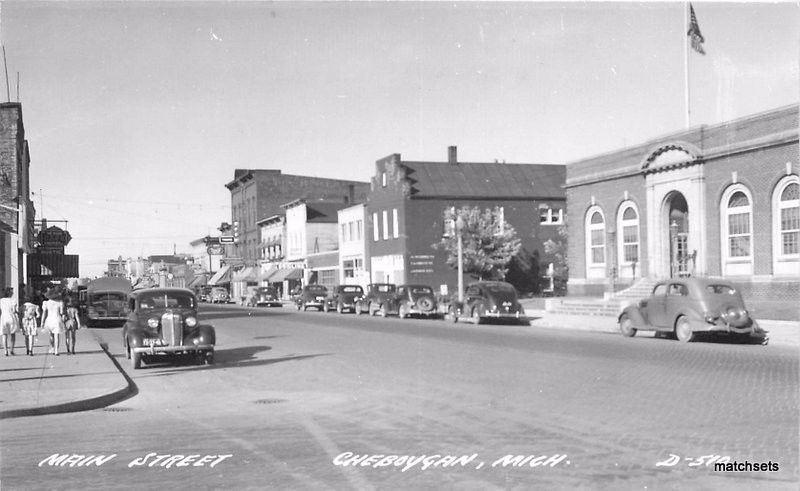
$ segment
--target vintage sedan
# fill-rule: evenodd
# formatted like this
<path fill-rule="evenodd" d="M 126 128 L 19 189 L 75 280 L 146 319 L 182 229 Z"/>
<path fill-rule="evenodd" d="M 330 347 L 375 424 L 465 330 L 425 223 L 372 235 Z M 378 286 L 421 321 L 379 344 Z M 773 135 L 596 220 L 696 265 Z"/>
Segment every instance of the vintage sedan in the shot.
<path fill-rule="evenodd" d="M 379 314 L 384 317 L 397 313 L 395 300 L 396 294 L 396 285 L 389 283 L 372 283 L 367 286 L 367 292 L 360 300 L 356 302 L 355 312 L 358 316 L 366 311 L 372 316 Z"/>
<path fill-rule="evenodd" d="M 266 307 L 282 307 L 283 304 L 275 287 L 270 286 L 262 287 L 257 287 L 254 293 L 252 301 L 253 305 L 259 307 L 265 306 Z"/>
<path fill-rule="evenodd" d="M 223 287 L 213 287 L 210 292 L 209 297 L 211 303 L 229 303 L 230 299 L 230 295 L 227 289 Z"/>
<path fill-rule="evenodd" d="M 398 315 L 402 320 L 411 316 L 430 317 L 439 317 L 434 291 L 430 286 L 424 285 L 402 285 L 397 288 L 397 294 L 395 298 L 397 305 Z"/>
<path fill-rule="evenodd" d="M 456 322 L 462 319 L 470 319 L 476 324 L 480 324 L 489 319 L 510 321 L 516 323 L 528 323 L 523 307 L 519 303 L 516 290 L 511 284 L 500 281 L 479 281 L 468 286 L 465 292 L 463 303 L 453 302 L 450 307 L 448 314 L 451 321 Z"/>
<path fill-rule="evenodd" d="M 197 317 L 197 299 L 191 290 L 179 288 L 153 288 L 147 289 L 135 290 L 128 295 L 126 307 L 127 318 L 122 330 L 123 345 L 134 369 L 139 369 L 144 361 L 160 359 L 169 359 L 169 355 L 193 355 L 199 363 L 213 363 L 215 339 L 215 329 L 210 325 L 200 324 Z"/>
<path fill-rule="evenodd" d="M 719 333 L 735 336 L 743 340 L 755 340 L 763 343 L 767 342 L 767 333 L 761 329 L 746 308 L 740 293 L 731 283 L 721 280 L 692 277 L 676 278 L 657 283 L 649 297 L 624 308 L 618 319 L 621 333 L 628 338 L 634 336 L 638 330 L 672 334 L 681 342 L 692 342 L 698 333 Z"/>
<path fill-rule="evenodd" d="M 315 308 L 318 310 L 322 310 L 328 295 L 327 286 L 316 284 L 304 286 L 301 291 L 296 300 L 296 309 L 305 311 L 309 307 Z"/>
<path fill-rule="evenodd" d="M 326 300 L 324 307 L 325 312 L 335 310 L 340 314 L 346 311 L 354 312 L 356 307 L 356 302 L 364 296 L 364 292 L 361 286 L 357 285 L 339 285 L 332 291 L 330 296 Z"/>

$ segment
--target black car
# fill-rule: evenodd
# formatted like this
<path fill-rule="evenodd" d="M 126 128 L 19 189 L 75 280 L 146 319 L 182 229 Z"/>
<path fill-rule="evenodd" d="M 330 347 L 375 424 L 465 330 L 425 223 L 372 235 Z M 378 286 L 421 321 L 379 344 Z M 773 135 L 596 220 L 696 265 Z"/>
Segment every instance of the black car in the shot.
<path fill-rule="evenodd" d="M 438 317 L 439 313 L 437 307 L 434 291 L 429 285 L 402 285 L 397 288 L 397 292 L 396 299 L 398 315 L 402 320 L 410 316 L 431 317 Z"/>
<path fill-rule="evenodd" d="M 327 298 L 323 308 L 326 313 L 331 310 L 335 310 L 340 314 L 346 311 L 355 312 L 356 302 L 364 296 L 364 292 L 361 286 L 357 285 L 339 285 L 332 291 L 331 295 Z"/>
<path fill-rule="evenodd" d="M 465 291 L 463 303 L 453 302 L 448 313 L 453 323 L 463 319 L 470 319 L 478 325 L 488 319 L 497 319 L 523 323 L 527 323 L 524 310 L 518 300 L 517 292 L 511 284 L 500 281 L 480 281 L 469 285 Z"/>
<path fill-rule="evenodd" d="M 277 289 L 271 286 L 267 286 L 265 287 L 258 287 L 254 293 L 252 301 L 254 305 L 259 307 L 263 306 L 270 307 L 281 307 L 283 304 L 279 297 Z"/>
<path fill-rule="evenodd" d="M 313 284 L 304 286 L 296 300 L 296 306 L 298 310 L 305 310 L 310 307 L 314 307 L 318 310 L 322 310 L 328 295 L 328 289 L 323 285 Z"/>
<path fill-rule="evenodd" d="M 128 294 L 125 310 L 127 317 L 122 330 L 123 345 L 134 369 L 140 368 L 143 362 L 158 359 L 169 359 L 169 355 L 195 355 L 199 363 L 213 363 L 215 339 L 215 331 L 212 325 L 200 324 L 197 317 L 197 299 L 191 290 L 179 288 L 152 288 L 136 290 Z"/>
<path fill-rule="evenodd" d="M 396 285 L 389 283 L 373 283 L 368 285 L 366 295 L 356 302 L 355 312 L 358 316 L 366 311 L 371 315 L 375 315 L 379 314 L 385 317 L 388 315 L 397 313 L 397 304 L 395 300 L 396 294 Z"/>

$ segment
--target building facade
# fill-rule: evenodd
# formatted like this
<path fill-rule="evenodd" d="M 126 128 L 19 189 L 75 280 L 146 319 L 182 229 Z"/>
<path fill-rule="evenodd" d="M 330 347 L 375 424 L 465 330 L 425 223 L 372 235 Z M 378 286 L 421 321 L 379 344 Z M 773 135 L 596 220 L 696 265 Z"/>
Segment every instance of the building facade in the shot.
<path fill-rule="evenodd" d="M 0 288 L 12 287 L 18 296 L 20 287 L 28 282 L 27 265 L 27 255 L 33 251 L 33 230 L 31 226 L 35 217 L 35 211 L 30 198 L 30 156 L 23 123 L 21 103 L 0 103 Z"/>
<path fill-rule="evenodd" d="M 360 285 L 364 288 L 370 281 L 369 271 L 366 267 L 367 249 L 366 230 L 365 226 L 366 220 L 366 204 L 358 204 L 338 211 L 339 253 L 339 283 Z"/>
<path fill-rule="evenodd" d="M 278 169 L 236 169 L 233 180 L 225 185 L 231 193 L 232 222 L 238 225 L 237 243 L 231 248 L 233 255 L 242 259 L 246 266 L 255 266 L 261 257 L 261 248 L 260 231 L 258 225 L 259 220 L 283 213 L 280 206 L 298 199 L 323 200 L 340 203 L 344 206 L 357 202 L 363 202 L 368 191 L 369 184 L 362 182 L 283 174 Z"/>
<path fill-rule="evenodd" d="M 426 284 L 440 290 L 456 291 L 457 273 L 446 264 L 446 252 L 433 247 L 447 231 L 449 224 L 444 219 L 445 210 L 464 206 L 499 209 L 505 222 L 514 227 L 523 247 L 522 253 L 536 260 L 544 256 L 543 243 L 550 239 L 557 239 L 559 221 L 564 215 L 565 202 L 564 189 L 565 169 L 563 165 L 486 163 L 458 162 L 456 147 L 449 147 L 447 162 L 418 162 L 402 160 L 400 154 L 394 154 L 377 161 L 366 208 L 366 238 L 368 242 L 369 269 L 372 281 L 381 282 Z M 532 275 L 538 279 L 539 264 L 534 264 Z"/>
<path fill-rule="evenodd" d="M 339 284 L 339 262 L 338 211 L 347 205 L 340 202 L 314 201 L 299 199 L 283 205 L 286 215 L 286 242 L 287 246 L 286 261 L 304 269 L 303 284 L 322 284 L 331 288 Z"/>
<path fill-rule="evenodd" d="M 614 152 L 568 164 L 566 185 L 569 221 L 569 293 L 581 295 L 597 295 L 626 286 L 641 278 L 656 279 L 679 275 L 721 276 L 736 281 L 746 296 L 757 298 L 781 298 L 798 300 L 800 275 L 800 205 L 798 191 L 798 105 L 792 105 L 719 124 L 682 131 Z"/>

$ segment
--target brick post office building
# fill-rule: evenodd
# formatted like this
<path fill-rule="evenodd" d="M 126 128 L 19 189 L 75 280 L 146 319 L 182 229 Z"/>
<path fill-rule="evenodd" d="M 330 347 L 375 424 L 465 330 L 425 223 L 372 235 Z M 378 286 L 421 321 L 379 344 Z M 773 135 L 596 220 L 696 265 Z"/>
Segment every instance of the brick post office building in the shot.
<path fill-rule="evenodd" d="M 800 293 L 800 206 L 798 190 L 798 105 L 791 105 L 723 123 L 689 129 L 610 153 L 568 164 L 566 188 L 569 230 L 569 293 L 581 295 L 599 295 L 643 279 L 642 283 L 676 275 L 722 276 L 738 284 L 744 295 L 749 298 L 796 301 Z"/>
<path fill-rule="evenodd" d="M 445 209 L 476 206 L 482 209 L 500 207 L 504 221 L 514 227 L 525 251 L 533 256 L 543 256 L 543 243 L 549 239 L 557 239 L 557 227 L 563 221 L 565 202 L 564 188 L 565 170 L 564 165 L 485 163 L 458 162 L 456 147 L 448 147 L 448 160 L 444 162 L 404 161 L 399 153 L 377 160 L 366 210 L 366 239 L 368 243 L 368 268 L 373 282 L 414 283 L 429 285 L 438 290 L 441 285 L 448 285 L 448 292 L 456 291 L 457 273 L 446 264 L 446 252 L 433 247 L 448 229 L 444 221 Z"/>
<path fill-rule="evenodd" d="M 284 213 L 281 205 L 299 199 L 337 201 L 347 205 L 365 201 L 370 184 L 363 182 L 284 174 L 279 169 L 235 169 L 234 179 L 225 185 L 231 194 L 232 221 L 239 223 L 239 237 L 231 254 L 242 259 L 246 266 L 256 266 L 261 256 L 261 241 L 258 223 L 261 219 Z"/>

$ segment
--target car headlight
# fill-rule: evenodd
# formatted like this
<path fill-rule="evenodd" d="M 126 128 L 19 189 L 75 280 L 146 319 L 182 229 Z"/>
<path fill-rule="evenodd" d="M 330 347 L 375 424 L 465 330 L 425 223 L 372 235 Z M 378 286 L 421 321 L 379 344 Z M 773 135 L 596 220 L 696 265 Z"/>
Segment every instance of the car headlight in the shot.
<path fill-rule="evenodd" d="M 712 324 L 716 323 L 717 319 L 721 316 L 717 313 L 707 312 L 704 315 L 704 320 L 708 323 Z"/>
<path fill-rule="evenodd" d="M 197 325 L 197 321 L 195 317 L 191 317 L 191 316 L 185 319 L 186 326 L 191 327 L 193 327 Z"/>
<path fill-rule="evenodd" d="M 159 320 L 155 317 L 153 318 L 148 319 L 147 323 L 150 328 L 157 328 L 159 324 Z"/>

